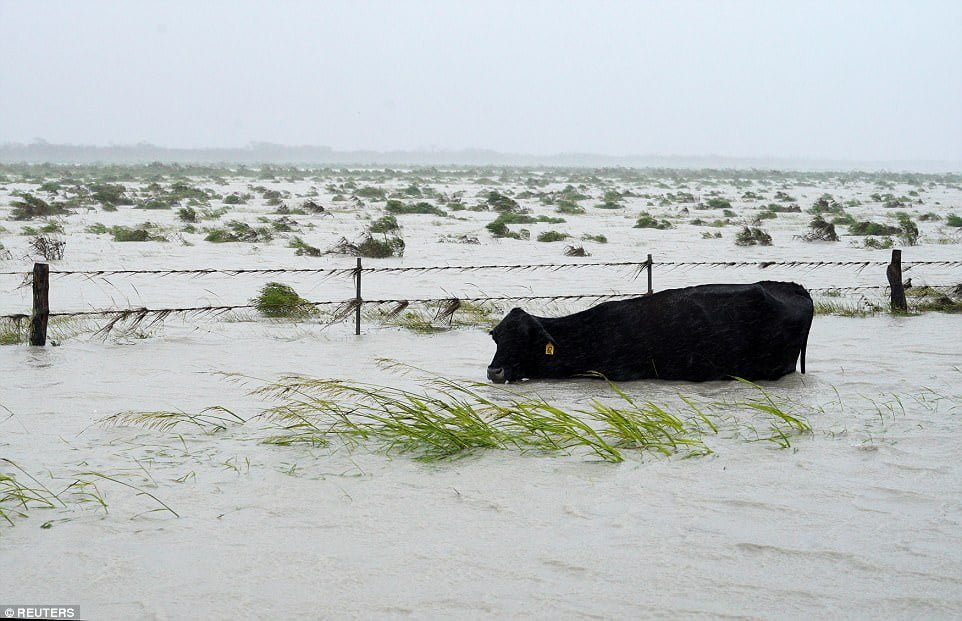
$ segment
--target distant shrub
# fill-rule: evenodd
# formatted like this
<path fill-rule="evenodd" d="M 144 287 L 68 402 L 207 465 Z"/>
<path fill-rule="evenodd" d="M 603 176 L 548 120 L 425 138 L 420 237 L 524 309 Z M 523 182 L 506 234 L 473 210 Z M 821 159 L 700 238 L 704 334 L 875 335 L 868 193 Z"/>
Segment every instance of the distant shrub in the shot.
<path fill-rule="evenodd" d="M 119 242 L 144 242 L 153 240 L 151 234 L 147 229 L 142 227 L 138 228 L 132 228 L 124 226 L 115 226 L 110 229 L 113 236 L 114 241 Z"/>
<path fill-rule="evenodd" d="M 369 227 L 369 231 L 373 233 L 387 233 L 396 231 L 400 229 L 397 219 L 392 215 L 386 215 L 373 222 Z"/>
<path fill-rule="evenodd" d="M 772 239 L 770 235 L 762 229 L 753 227 L 745 227 L 736 235 L 735 244 L 741 246 L 748 246 L 757 245 L 768 246 L 772 245 Z"/>
<path fill-rule="evenodd" d="M 197 211 L 192 207 L 183 207 L 178 210 L 177 215 L 180 220 L 184 222 L 192 223 L 197 222 Z"/>
<path fill-rule="evenodd" d="M 878 238 L 872 237 L 866 237 L 863 242 L 864 247 L 868 249 L 891 249 L 894 245 L 893 240 L 889 237 Z"/>
<path fill-rule="evenodd" d="M 223 203 L 230 205 L 246 204 L 251 195 L 242 195 L 235 192 L 228 195 L 223 198 Z"/>
<path fill-rule="evenodd" d="M 721 197 L 712 197 L 704 203 L 705 207 L 709 209 L 731 209 L 732 206 L 729 200 Z"/>
<path fill-rule="evenodd" d="M 431 214 L 441 216 L 445 216 L 446 212 L 439 208 L 426 202 L 420 202 L 412 204 L 408 204 L 396 199 L 389 199 L 386 204 L 385 209 L 392 214 Z"/>
<path fill-rule="evenodd" d="M 496 191 L 488 191 L 485 201 L 490 208 L 496 211 L 505 212 L 521 212 L 522 210 L 519 204 L 513 199 Z"/>
<path fill-rule="evenodd" d="M 902 213 L 897 214 L 899 225 L 899 229 L 898 237 L 907 245 L 912 246 L 917 245 L 919 237 L 919 229 L 908 214 Z"/>
<path fill-rule="evenodd" d="M 310 213 L 325 213 L 326 211 L 324 207 L 318 203 L 312 200 L 306 200 L 302 205 L 302 209 Z"/>
<path fill-rule="evenodd" d="M 295 220 L 286 215 L 275 219 L 276 220 L 271 221 L 264 218 L 270 224 L 272 229 L 276 232 L 291 232 L 300 230 L 300 224 Z"/>
<path fill-rule="evenodd" d="M 508 212 L 501 212 L 495 220 L 485 226 L 495 237 L 506 237 L 520 239 L 526 238 L 520 233 L 516 234 L 511 232 L 508 228 L 508 224 L 519 224 L 542 223 L 558 224 L 566 222 L 563 218 L 556 218 L 548 216 L 539 216 L 535 217 L 531 215 Z"/>
<path fill-rule="evenodd" d="M 832 219 L 832 224 L 837 225 L 842 225 L 851 226 L 857 222 L 853 216 L 847 213 L 843 214 Z"/>
<path fill-rule="evenodd" d="M 56 236 L 40 235 L 33 238 L 29 244 L 34 253 L 38 254 L 47 260 L 61 260 L 64 256 L 66 241 Z"/>
<path fill-rule="evenodd" d="M 712 232 L 711 232 L 706 231 L 702 232 L 702 239 L 710 239 L 721 238 L 722 236 L 721 232 L 716 232 L 712 233 Z"/>
<path fill-rule="evenodd" d="M 226 229 L 214 229 L 210 230 L 205 238 L 205 241 L 216 243 L 243 242 L 251 243 L 269 241 L 273 238 L 272 232 L 267 227 L 261 227 L 255 228 L 243 222 L 237 221 L 227 222 Z"/>
<path fill-rule="evenodd" d="M 962 217 L 954 214 L 949 214 L 946 218 L 946 225 L 954 227 L 962 227 Z"/>
<path fill-rule="evenodd" d="M 842 214 L 844 210 L 841 204 L 836 201 L 830 194 L 823 194 L 820 198 L 816 200 L 808 211 L 813 214 L 818 215 L 826 213 Z"/>
<path fill-rule="evenodd" d="M 322 254 L 319 249 L 306 243 L 303 239 L 297 236 L 293 236 L 289 242 L 288 247 L 295 249 L 295 254 L 299 256 L 309 256 L 316 257 Z"/>
<path fill-rule="evenodd" d="M 270 282 L 264 285 L 257 296 L 250 301 L 263 316 L 278 318 L 305 318 L 317 314 L 317 309 L 310 302 L 299 296 L 292 287 L 277 282 Z"/>
<path fill-rule="evenodd" d="M 19 221 L 28 220 L 38 217 L 46 217 L 66 214 L 67 210 L 63 205 L 57 204 L 51 204 L 29 193 L 25 193 L 20 196 L 20 201 L 14 201 L 10 203 L 13 208 L 10 214 L 10 219 Z"/>
<path fill-rule="evenodd" d="M 172 207 L 172 203 L 163 198 L 150 198 L 144 200 L 138 201 L 135 208 L 139 209 L 152 210 L 169 209 Z"/>
<path fill-rule="evenodd" d="M 358 197 L 378 200 L 382 200 L 386 198 L 386 194 L 383 188 L 368 186 L 355 190 L 354 195 Z"/>
<path fill-rule="evenodd" d="M 537 241 L 542 242 L 555 242 L 562 241 L 568 239 L 569 235 L 566 233 L 551 230 L 540 233 L 537 238 Z"/>
<path fill-rule="evenodd" d="M 642 212 L 637 219 L 634 228 L 651 228 L 661 230 L 673 228 L 670 222 L 666 220 L 658 220 L 646 212 Z"/>
<path fill-rule="evenodd" d="M 109 229 L 105 225 L 101 223 L 95 223 L 84 228 L 86 233 L 99 235 L 108 233 Z"/>
<path fill-rule="evenodd" d="M 890 235 L 898 233 L 900 228 L 869 221 L 859 221 L 849 226 L 848 231 L 850 235 L 862 236 L 875 235 Z"/>
<path fill-rule="evenodd" d="M 806 241 L 825 241 L 835 242 L 840 241 L 833 224 L 827 221 L 820 215 L 816 215 L 809 224 L 809 232 L 802 237 Z"/>
<path fill-rule="evenodd" d="M 727 218 L 731 218 L 736 217 L 736 213 L 732 210 L 730 209 L 724 209 L 723 212 L 723 216 Z"/>
<path fill-rule="evenodd" d="M 405 244 L 402 238 L 395 236 L 386 236 L 382 239 L 377 239 L 370 235 L 366 235 L 357 246 L 360 256 L 368 258 L 386 258 L 394 256 L 403 257 Z"/>
<path fill-rule="evenodd" d="M 614 201 L 607 201 L 607 200 L 600 203 L 594 205 L 595 208 L 604 209 L 620 209 L 624 206 L 620 202 Z"/>
<path fill-rule="evenodd" d="M 775 203 L 770 203 L 766 208 L 768 211 L 776 213 L 797 213 L 801 212 L 801 207 L 797 204 L 784 205 L 780 205 Z"/>
<path fill-rule="evenodd" d="M 603 244 L 609 242 L 606 236 L 602 234 L 596 235 L 584 234 L 581 239 L 585 241 L 590 241 Z"/>
<path fill-rule="evenodd" d="M 706 221 L 699 218 L 695 218 L 690 221 L 690 224 L 700 226 L 719 227 L 723 227 L 728 225 L 730 221 L 726 220 L 716 219 L 712 221 Z"/>
<path fill-rule="evenodd" d="M 558 201 L 556 208 L 557 213 L 569 214 L 574 215 L 587 213 L 585 209 L 573 201 L 563 199 Z"/>
<path fill-rule="evenodd" d="M 124 185 L 106 183 L 98 184 L 95 183 L 87 186 L 91 193 L 91 198 L 105 206 L 114 207 L 118 205 L 133 205 L 133 200 L 126 195 L 126 189 Z"/>
<path fill-rule="evenodd" d="M 578 257 L 585 257 L 590 256 L 590 253 L 586 251 L 583 246 L 574 246 L 570 245 L 565 247 L 564 254 L 565 256 Z"/>

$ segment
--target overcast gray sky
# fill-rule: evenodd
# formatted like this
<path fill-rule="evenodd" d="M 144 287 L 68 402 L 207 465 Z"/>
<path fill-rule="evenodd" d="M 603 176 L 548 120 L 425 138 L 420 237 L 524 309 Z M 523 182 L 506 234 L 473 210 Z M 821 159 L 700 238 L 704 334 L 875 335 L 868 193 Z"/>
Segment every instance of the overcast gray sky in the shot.
<path fill-rule="evenodd" d="M 0 142 L 46 141 L 105 145 L 147 142 L 170 147 L 234 147 L 258 141 L 352 149 L 487 148 L 505 152 L 757 156 L 884 160 L 927 159 L 962 161 L 962 1 L 718 2 L 538 2 L 534 1 L 258 2 L 45 2 L 0 0 Z"/>

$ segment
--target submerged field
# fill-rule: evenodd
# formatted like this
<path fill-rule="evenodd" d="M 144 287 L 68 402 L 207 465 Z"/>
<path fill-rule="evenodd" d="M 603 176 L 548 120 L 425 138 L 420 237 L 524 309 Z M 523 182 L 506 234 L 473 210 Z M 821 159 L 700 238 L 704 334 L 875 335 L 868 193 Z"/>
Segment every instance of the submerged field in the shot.
<path fill-rule="evenodd" d="M 0 315 L 29 314 L 31 293 L 22 276 L 51 251 L 51 311 L 238 306 L 231 311 L 140 315 L 98 333 L 113 316 L 53 317 L 50 334 L 57 346 L 29 348 L 15 320 L 0 323 L 0 549 L 8 571 L 0 572 L 0 591 L 11 601 L 70 601 L 92 618 L 231 616 L 258 611 L 327 617 L 540 616 L 958 617 L 962 612 L 962 466 L 962 341 L 955 286 L 962 281 L 962 179 L 957 175 L 795 173 L 767 171 L 232 169 L 154 166 L 128 168 L 0 167 Z M 597 300 L 550 297 L 643 293 L 648 282 L 635 266 L 591 265 L 643 261 L 651 253 L 654 290 L 710 282 L 793 279 L 815 290 L 819 308 L 808 346 L 808 373 L 765 384 L 634 381 L 613 387 L 598 379 L 523 383 L 504 389 L 480 383 L 495 348 L 486 331 L 513 305 L 546 315 L 582 309 Z M 363 307 L 363 335 L 354 336 L 353 315 L 331 324 L 339 304 L 355 296 L 351 274 L 323 271 L 352 268 L 359 252 L 366 268 L 584 263 L 584 268 L 365 272 L 364 299 L 392 301 Z M 887 313 L 884 266 L 894 245 L 910 267 L 909 316 Z M 268 282 L 282 282 L 311 304 L 293 317 L 268 317 L 251 302 Z M 254 273 L 57 275 L 66 271 L 266 270 Z"/>

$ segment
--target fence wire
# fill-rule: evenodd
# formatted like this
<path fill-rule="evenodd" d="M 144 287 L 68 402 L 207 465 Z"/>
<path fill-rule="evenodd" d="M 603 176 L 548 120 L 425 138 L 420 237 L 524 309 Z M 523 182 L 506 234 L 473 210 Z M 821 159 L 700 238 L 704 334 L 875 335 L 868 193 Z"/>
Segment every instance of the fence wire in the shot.
<path fill-rule="evenodd" d="M 236 276 L 250 274 L 264 275 L 283 274 L 315 274 L 324 276 L 353 275 L 358 271 L 356 267 L 340 268 L 256 268 L 218 269 L 212 268 L 190 269 L 163 269 L 141 270 L 126 269 L 104 270 L 50 270 L 50 276 L 82 276 L 94 278 L 104 276 L 127 275 L 180 276 L 197 277 L 211 275 Z M 620 262 L 604 262 L 547 264 L 492 264 L 478 265 L 363 267 L 362 271 L 367 274 L 425 273 L 446 271 L 469 272 L 489 270 L 514 271 L 531 271 L 544 269 L 553 271 L 607 267 L 633 267 L 640 271 L 649 266 L 648 261 L 624 261 Z M 889 261 L 652 261 L 652 267 L 691 267 L 736 268 L 756 267 L 760 269 L 775 267 L 797 268 L 804 267 L 815 269 L 826 267 L 854 267 L 860 269 L 872 266 L 887 266 Z M 916 266 L 962 267 L 962 261 L 902 261 L 903 270 Z M 32 272 L 0 272 L 0 276 L 29 276 Z"/>
<path fill-rule="evenodd" d="M 550 303 L 592 300 L 599 302 L 629 299 L 648 295 L 644 292 L 630 293 L 544 295 L 536 296 L 456 296 L 421 298 L 359 299 L 307 301 L 302 305 L 314 307 L 332 306 L 337 307 L 333 313 L 337 321 L 344 318 L 358 306 L 376 306 L 394 305 L 403 308 L 413 304 L 430 305 L 448 305 L 464 303 L 479 304 L 518 302 L 543 302 Z M 200 316 L 215 315 L 237 310 L 250 310 L 258 308 L 253 304 L 215 305 L 152 309 L 145 307 L 136 307 L 121 309 L 97 309 L 50 312 L 49 317 L 115 316 L 118 321 L 130 319 L 140 322 L 150 318 L 151 322 L 161 321 L 172 315 Z M 888 286 L 873 286 L 827 287 L 806 289 L 813 294 L 829 294 L 841 292 L 884 291 Z M 0 315 L 0 319 L 20 321 L 30 318 L 25 314 Z M 925 285 L 932 290 L 950 291 L 958 285 Z"/>

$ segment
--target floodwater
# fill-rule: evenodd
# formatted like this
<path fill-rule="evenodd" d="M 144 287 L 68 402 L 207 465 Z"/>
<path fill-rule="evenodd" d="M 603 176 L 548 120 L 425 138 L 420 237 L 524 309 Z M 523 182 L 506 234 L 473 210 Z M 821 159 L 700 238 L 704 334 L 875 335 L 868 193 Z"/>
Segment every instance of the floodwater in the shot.
<path fill-rule="evenodd" d="M 263 405 L 247 391 L 286 373 L 417 388 L 417 374 L 399 374 L 377 363 L 383 357 L 456 379 L 481 380 L 495 347 L 483 327 L 424 334 L 367 322 L 360 337 L 349 326 L 192 317 L 101 339 L 75 327 L 57 347 L 0 346 L 0 458 L 11 460 L 56 492 L 92 471 L 138 486 L 138 491 L 101 477 L 95 485 L 108 510 L 95 501 L 32 511 L 0 530 L 0 594 L 5 603 L 79 603 L 86 619 L 180 619 L 252 616 L 323 618 L 539 617 L 544 618 L 957 618 L 962 615 L 962 335 L 958 316 L 930 313 L 914 317 L 816 317 L 808 345 L 807 372 L 763 385 L 770 393 L 792 401 L 814 430 L 791 438 L 791 448 L 725 436 L 706 438 L 713 455 L 688 459 L 628 451 L 622 464 L 601 463 L 584 454 L 537 456 L 495 450 L 429 464 L 364 448 L 265 445 L 258 428 L 241 425 L 213 435 L 180 427 L 173 432 L 95 423 L 120 411 L 197 410 L 218 404 L 250 417 Z M 627 231 L 626 213 L 569 217 L 565 230 L 608 234 L 609 244 L 590 247 L 598 261 L 638 255 L 652 242 L 673 259 L 884 259 L 888 254 L 792 240 L 788 223 L 772 228 L 776 246 L 757 250 L 735 248 L 730 239 L 693 241 L 690 231 Z M 248 245 L 115 244 L 77 234 L 61 268 L 160 267 L 350 266 L 351 260 L 294 258 L 281 242 L 254 250 Z M 156 308 L 199 300 L 245 303 L 262 281 L 211 277 L 103 281 L 53 276 L 54 307 L 76 309 L 131 303 Z M 537 272 L 370 279 L 371 295 L 480 291 L 493 295 L 629 291 L 644 284 L 623 273 Z M 485 238 L 489 213 L 452 225 L 452 232 L 474 231 L 483 245 L 438 244 L 431 215 L 404 220 L 407 257 L 379 265 L 564 262 L 557 245 Z M 633 397 L 672 405 L 681 395 L 705 401 L 746 398 L 754 389 L 740 384 L 644 381 L 621 386 Z M 524 383 L 518 387 L 570 408 L 611 394 L 601 381 L 581 380 Z M 655 285 L 761 279 L 757 271 L 715 273 L 655 270 Z M 344 299 L 353 295 L 350 280 L 297 278 L 289 281 L 310 299 Z M 805 271 L 797 279 L 811 286 L 841 286 L 880 278 L 866 271 Z M 920 259 L 958 259 L 958 245 L 934 244 L 906 250 Z M 8 279 L 3 313 L 22 310 L 24 292 Z M 130 209 L 103 216 L 138 222 Z M 936 282 L 952 276 L 949 269 L 925 276 Z M 3 269 L 25 269 L 25 262 L 4 261 Z M 102 214 L 85 214 L 78 231 Z"/>

